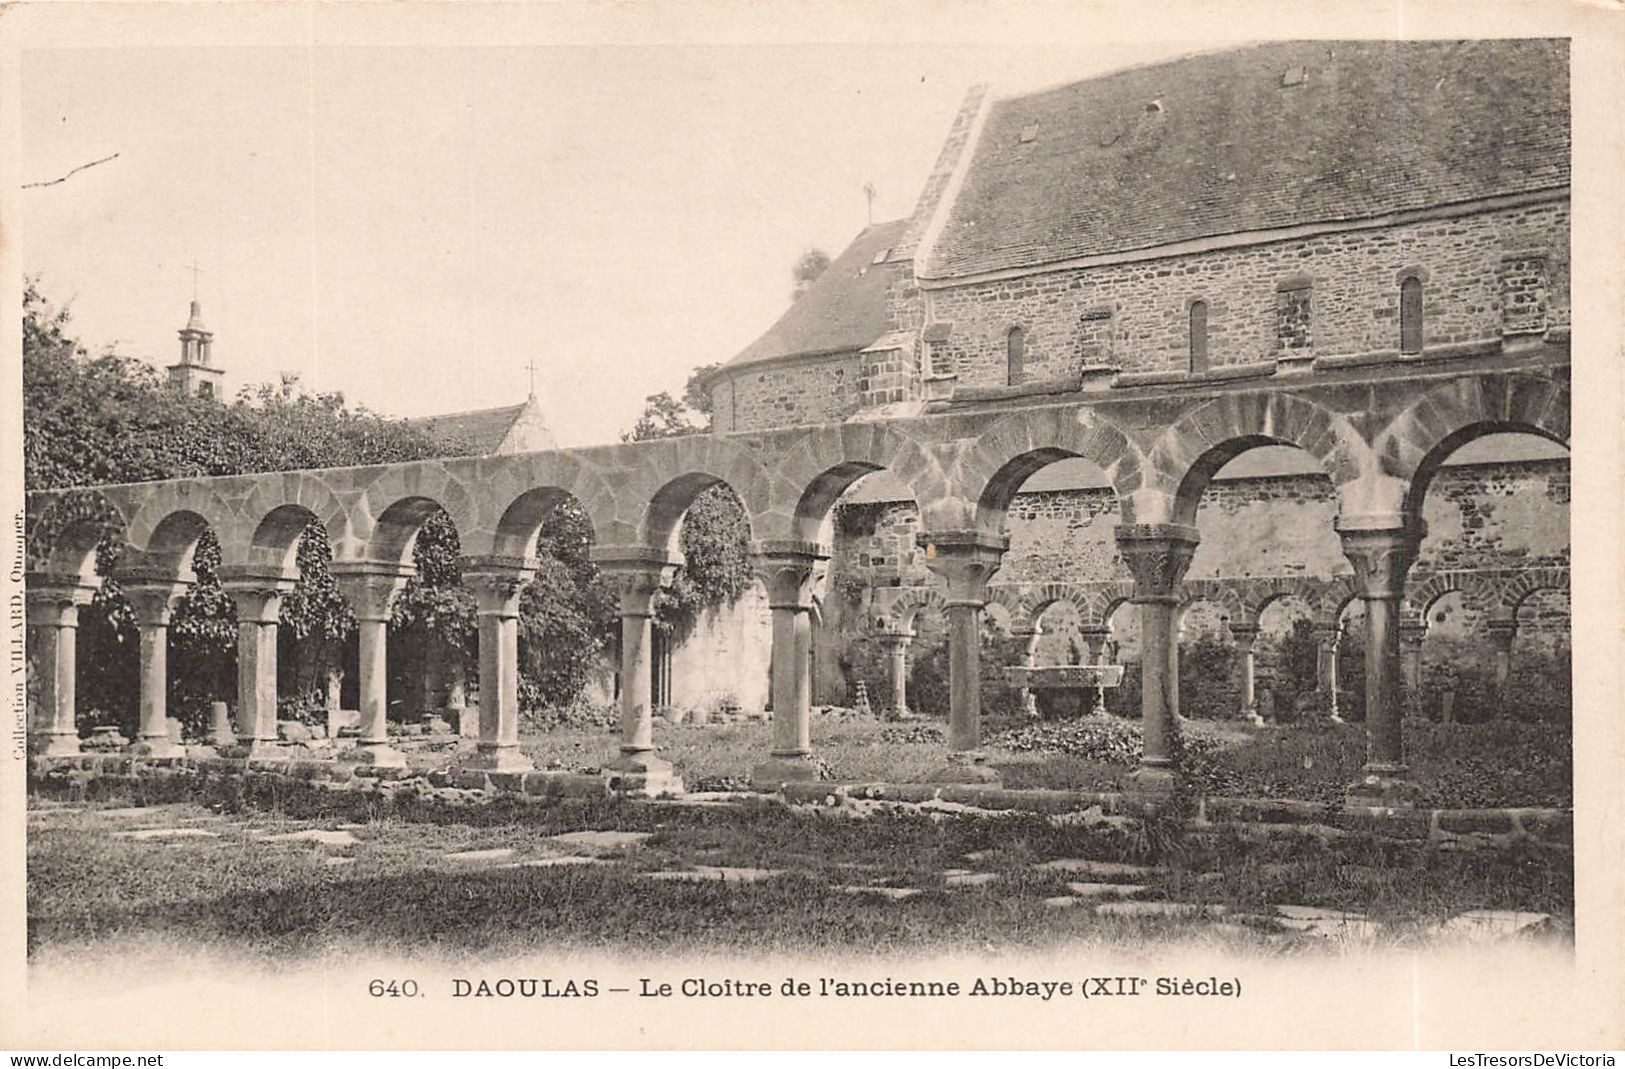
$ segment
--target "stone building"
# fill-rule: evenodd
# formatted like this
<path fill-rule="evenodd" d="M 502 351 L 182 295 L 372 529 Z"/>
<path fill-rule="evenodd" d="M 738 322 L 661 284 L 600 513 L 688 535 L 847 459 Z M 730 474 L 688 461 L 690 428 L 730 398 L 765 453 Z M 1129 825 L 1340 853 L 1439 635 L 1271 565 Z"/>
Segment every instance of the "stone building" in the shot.
<path fill-rule="evenodd" d="M 1010 98 L 971 89 L 911 216 L 867 227 L 774 326 L 710 377 L 715 431 L 726 434 L 838 421 L 876 420 L 1151 387 L 1175 399 L 1191 389 L 1401 360 L 1424 372 L 1440 360 L 1567 333 L 1569 318 L 1567 55 L 1563 41 L 1278 43 L 1197 55 Z M 1447 459 L 1422 508 L 1429 531 L 1410 579 L 1404 638 L 1415 657 L 1423 635 L 1477 638 L 1488 657 L 1495 643 L 1567 643 L 1568 451 L 1532 435 L 1493 435 L 1469 443 Z M 1238 454 L 1215 474 L 1196 512 L 1203 535 L 1186 586 L 1214 583 L 1211 602 L 1189 589 L 1182 633 L 1228 632 L 1222 583 L 1279 579 L 1287 592 L 1263 619 L 1266 644 L 1299 617 L 1319 618 L 1334 649 L 1342 606 L 1323 607 L 1320 593 L 1351 574 L 1333 525 L 1337 499 L 1322 466 L 1300 449 L 1272 445 Z M 1122 657 L 1135 657 L 1132 611 L 1089 619 L 1092 594 L 1130 581 L 1113 541 L 1117 502 L 1101 468 L 1070 458 L 1033 472 L 1009 508 L 1010 549 L 993 581 L 1014 605 L 1049 587 L 1055 609 L 1005 626 L 1041 628 L 1035 659 L 1056 664 L 1101 651 L 1083 632 L 1108 626 Z M 815 702 L 848 700 L 851 648 L 892 605 L 914 605 L 935 582 L 915 541 L 919 512 L 907 489 L 883 470 L 858 481 L 838 503 L 815 643 Z M 1492 595 L 1510 571 L 1539 575 L 1540 588 L 1510 608 Z M 939 627 L 926 613 L 912 657 Z"/>
<path fill-rule="evenodd" d="M 220 381 L 224 369 L 214 366 L 212 353 L 213 335 L 203 324 L 199 301 L 191 301 L 188 322 L 179 332 L 181 354 L 179 362 L 167 367 L 167 384 L 185 394 L 214 398 L 220 397 Z"/>

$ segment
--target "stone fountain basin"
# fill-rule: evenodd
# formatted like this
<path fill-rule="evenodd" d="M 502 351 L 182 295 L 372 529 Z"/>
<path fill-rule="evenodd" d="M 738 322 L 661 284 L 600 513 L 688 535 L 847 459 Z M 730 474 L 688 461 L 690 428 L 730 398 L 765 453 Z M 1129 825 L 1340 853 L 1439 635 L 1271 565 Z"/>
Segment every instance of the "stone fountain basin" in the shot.
<path fill-rule="evenodd" d="M 1120 685 L 1124 670 L 1122 665 L 1106 665 L 1028 666 L 1012 666 L 1005 669 L 1006 682 L 1011 686 L 1032 689 L 1075 689 L 1101 687 L 1110 688 Z"/>

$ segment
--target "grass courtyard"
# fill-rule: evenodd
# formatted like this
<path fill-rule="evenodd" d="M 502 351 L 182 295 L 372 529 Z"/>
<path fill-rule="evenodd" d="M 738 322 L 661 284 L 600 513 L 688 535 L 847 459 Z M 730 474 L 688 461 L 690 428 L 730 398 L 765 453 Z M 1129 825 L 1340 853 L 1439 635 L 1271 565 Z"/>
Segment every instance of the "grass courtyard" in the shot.
<path fill-rule="evenodd" d="M 1105 827 L 1036 814 L 986 815 L 903 807 L 862 814 L 753 799 L 651 802 L 604 798 L 525 804 L 506 799 L 459 809 L 410 799 L 387 805 L 365 795 L 308 788 L 142 806 L 140 796 L 32 800 L 28 839 L 29 941 L 34 951 L 172 940 L 278 958 L 346 951 L 523 953 L 541 947 L 590 951 L 631 947 L 653 954 L 932 951 L 1194 941 L 1270 955 L 1312 952 L 1331 943 L 1403 947 L 1459 929 L 1463 915 L 1486 910 L 1548 915 L 1539 931 L 1562 940 L 1572 931 L 1573 875 L 1568 855 L 1532 844 L 1473 851 L 1433 851 L 1377 837 L 1252 837 L 1225 825 L 1198 833 L 1174 823 Z M 1521 725 L 1411 732 L 1411 761 L 1433 805 L 1566 804 L 1569 775 L 1552 742 L 1538 748 Z M 1330 799 L 1353 777 L 1364 750 L 1359 725 L 1308 731 L 1254 731 L 1194 722 L 1187 729 L 1203 780 L 1228 793 Z M 842 781 L 919 780 L 940 765 L 945 750 L 926 727 L 822 716 L 814 727 L 818 749 Z M 656 739 L 693 788 L 725 789 L 767 753 L 768 725 L 749 722 L 722 727 L 664 727 Z M 1122 783 L 1131 763 L 1035 748 L 1053 735 L 1018 733 L 987 752 L 1009 787 L 1111 787 Z M 605 730 L 558 730 L 524 736 L 524 749 L 541 765 L 592 767 L 614 751 Z M 1519 749 L 1513 769 L 1490 773 L 1508 749 Z M 413 761 L 445 764 L 447 752 L 422 750 Z"/>

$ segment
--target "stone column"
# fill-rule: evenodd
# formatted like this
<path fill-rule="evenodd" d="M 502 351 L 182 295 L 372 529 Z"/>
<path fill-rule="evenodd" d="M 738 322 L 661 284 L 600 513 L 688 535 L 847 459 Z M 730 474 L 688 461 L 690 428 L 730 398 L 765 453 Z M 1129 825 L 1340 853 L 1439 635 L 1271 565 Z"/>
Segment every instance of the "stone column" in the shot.
<path fill-rule="evenodd" d="M 766 542 L 753 545 L 753 563 L 767 590 L 773 627 L 771 676 L 773 712 L 773 744 L 769 760 L 753 769 L 752 785 L 760 790 L 777 791 L 785 782 L 817 780 L 819 771 L 811 758 L 810 729 L 811 680 L 810 676 L 812 588 L 814 567 L 830 555 L 826 546 L 804 542 Z"/>
<path fill-rule="evenodd" d="M 1114 532 L 1118 548 L 1135 580 L 1132 601 L 1138 608 L 1140 621 L 1143 750 L 1140 767 L 1133 775 L 1137 788 L 1152 793 L 1170 793 L 1177 786 L 1178 774 L 1173 750 L 1178 724 L 1178 644 L 1176 638 L 1176 618 L 1180 604 L 1180 586 L 1200 538 L 1196 527 L 1178 524 L 1119 525 Z"/>
<path fill-rule="evenodd" d="M 1333 723 L 1344 723 L 1340 713 L 1338 690 L 1338 641 L 1341 628 L 1336 624 L 1316 624 L 1315 631 L 1318 641 L 1317 653 L 1320 685 L 1328 692 L 1329 718 Z"/>
<path fill-rule="evenodd" d="M 888 632 L 881 633 L 880 640 L 888 652 L 889 673 L 893 718 L 901 720 L 910 719 L 914 716 L 907 704 L 907 650 L 913 637 L 911 632 Z"/>
<path fill-rule="evenodd" d="M 950 705 L 949 722 L 949 761 L 932 779 L 941 782 L 998 782 L 997 773 L 986 765 L 980 750 L 980 624 L 987 583 L 1000 565 L 1009 540 L 1003 536 L 991 536 L 975 531 L 921 532 L 915 537 L 925 550 L 925 565 L 945 581 L 948 624 Z"/>
<path fill-rule="evenodd" d="M 1497 691 L 1504 694 L 1510 675 L 1512 646 L 1517 632 L 1517 624 L 1515 620 L 1507 617 L 1492 617 L 1486 622 L 1494 648 L 1494 680 Z M 1507 710 L 1503 699 L 1497 712 L 1498 717 L 1506 715 Z"/>
<path fill-rule="evenodd" d="M 605 766 L 612 772 L 615 789 L 634 794 L 680 793 L 684 787 L 668 762 L 656 757 L 652 734 L 651 672 L 653 599 L 660 589 L 669 583 L 679 563 L 660 550 L 636 545 L 594 547 L 593 558 L 618 594 L 621 621 L 620 694 L 620 753 Z"/>
<path fill-rule="evenodd" d="M 167 653 L 168 627 L 174 609 L 191 584 L 172 579 L 122 576 L 122 588 L 137 617 L 140 635 L 140 723 L 136 740 L 130 748 L 132 754 L 154 757 L 171 757 L 184 756 L 186 748 L 170 738 L 167 714 Z"/>
<path fill-rule="evenodd" d="M 1426 627 L 1425 622 L 1418 620 L 1402 620 L 1399 626 L 1399 635 L 1402 675 L 1405 687 L 1407 712 L 1414 717 L 1423 714 L 1423 681 L 1422 658 Z"/>
<path fill-rule="evenodd" d="M 1259 713 L 1256 688 L 1256 670 L 1255 647 L 1259 630 L 1258 625 L 1231 623 L 1230 630 L 1241 658 L 1241 717 L 1257 726 L 1262 726 L 1266 723 Z"/>
<path fill-rule="evenodd" d="M 1110 635 L 1110 629 L 1102 624 L 1085 626 L 1080 633 L 1086 647 L 1087 663 L 1094 665 L 1103 665 L 1107 663 L 1106 657 Z M 1089 715 L 1104 717 L 1109 715 L 1104 696 L 1106 687 L 1098 685 L 1095 689 L 1094 703 Z"/>
<path fill-rule="evenodd" d="M 256 573 L 240 567 L 228 566 L 221 569 L 222 589 L 233 599 L 238 623 L 238 744 L 245 748 L 244 756 L 262 755 L 274 750 L 277 742 L 277 629 L 282 598 L 295 586 L 296 578 L 280 572 Z"/>
<path fill-rule="evenodd" d="M 89 603 L 96 589 L 74 577 L 30 573 L 26 578 L 27 658 L 35 673 L 34 686 L 35 705 L 29 731 L 28 747 L 31 753 L 46 756 L 60 756 L 80 753 L 80 743 L 76 721 L 76 637 L 78 608 Z"/>
<path fill-rule="evenodd" d="M 393 603 L 415 572 L 415 566 L 389 561 L 335 561 L 330 568 L 339 589 L 354 611 L 358 625 L 359 738 L 355 750 L 345 754 L 346 758 L 380 767 L 401 768 L 406 766 L 405 756 L 389 745 L 387 711 L 387 630 Z"/>
<path fill-rule="evenodd" d="M 518 604 L 522 590 L 534 574 L 535 560 L 524 557 L 487 556 L 462 558 L 462 584 L 474 593 L 478 618 L 478 652 L 480 677 L 479 736 L 475 752 L 465 758 L 462 767 L 487 771 L 525 771 L 534 767 L 519 749 L 518 660 Z"/>
<path fill-rule="evenodd" d="M 1020 665 L 1024 667 L 1031 668 L 1035 666 L 1038 642 L 1042 634 L 1041 630 L 1035 627 L 1028 631 L 1012 630 L 1012 637 L 1022 640 Z M 1018 701 L 1025 717 L 1036 719 L 1040 716 L 1037 704 L 1036 692 L 1028 687 L 1020 687 L 1018 691 Z"/>
<path fill-rule="evenodd" d="M 1362 780 L 1349 788 L 1348 800 L 1351 805 L 1405 805 L 1411 793 L 1403 757 L 1399 679 L 1398 613 L 1408 570 L 1415 559 L 1422 533 L 1419 521 L 1407 528 L 1402 517 L 1338 517 L 1337 528 L 1346 554 L 1354 566 L 1357 590 L 1365 608 L 1365 724 L 1369 752 Z"/>

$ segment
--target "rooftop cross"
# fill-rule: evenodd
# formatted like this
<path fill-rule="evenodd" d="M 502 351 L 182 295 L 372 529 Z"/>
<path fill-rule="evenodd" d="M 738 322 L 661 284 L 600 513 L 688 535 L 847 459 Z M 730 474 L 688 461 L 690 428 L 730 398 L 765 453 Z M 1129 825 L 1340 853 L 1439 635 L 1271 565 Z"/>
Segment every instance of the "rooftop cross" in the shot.
<path fill-rule="evenodd" d="M 184 268 L 192 272 L 194 277 L 193 294 L 192 300 L 196 302 L 198 294 L 198 275 L 202 272 L 195 257 L 193 263 L 186 268 Z"/>
<path fill-rule="evenodd" d="M 529 397 L 535 398 L 535 373 L 537 369 L 533 357 L 530 358 L 525 366 L 529 372 Z"/>

